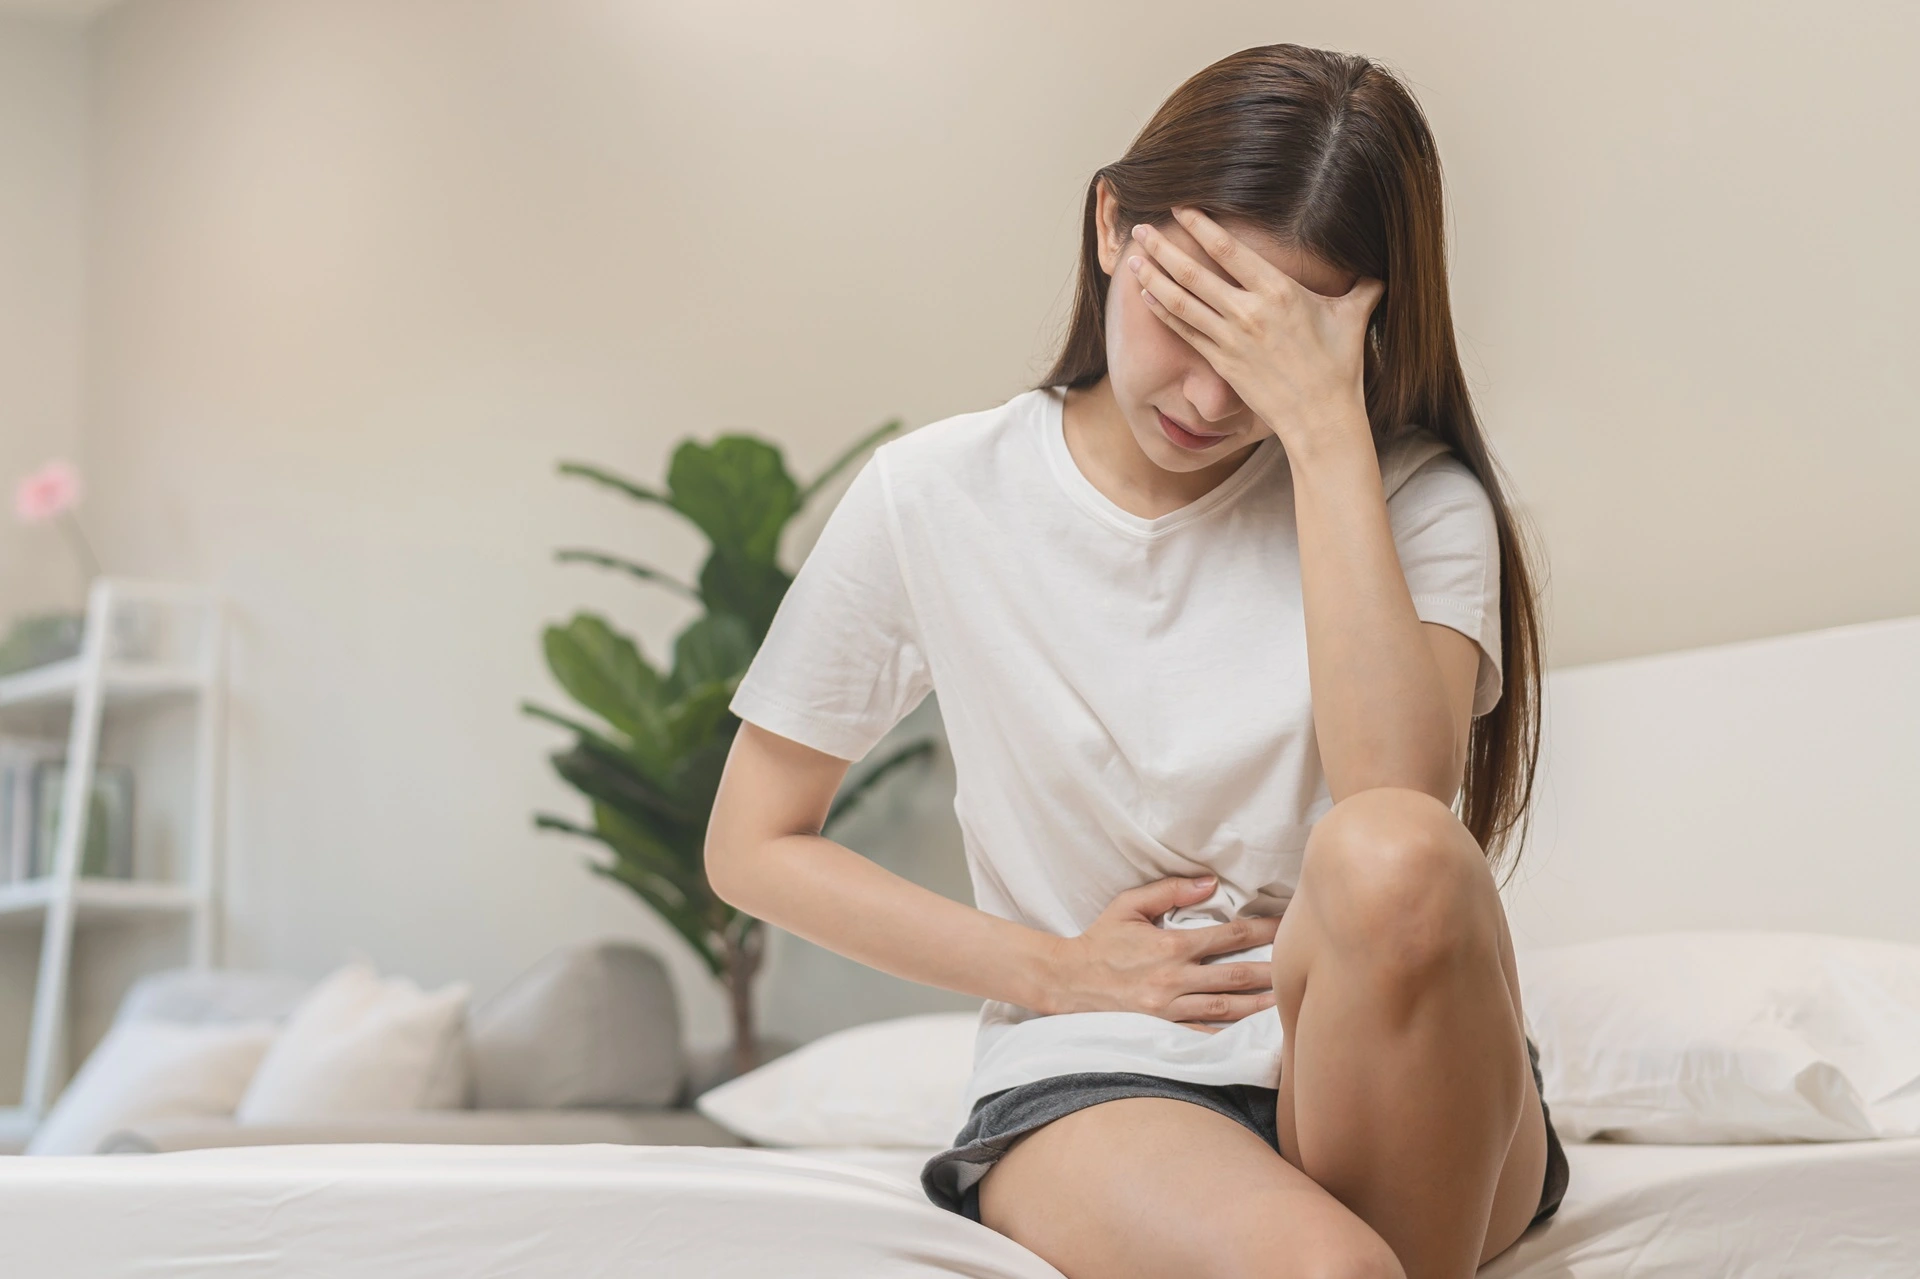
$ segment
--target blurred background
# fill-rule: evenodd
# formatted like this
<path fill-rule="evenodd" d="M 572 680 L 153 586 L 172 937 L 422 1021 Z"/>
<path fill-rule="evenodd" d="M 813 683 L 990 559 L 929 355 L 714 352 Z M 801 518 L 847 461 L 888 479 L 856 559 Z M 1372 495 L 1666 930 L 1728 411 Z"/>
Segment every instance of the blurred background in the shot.
<path fill-rule="evenodd" d="M 533 829 L 532 813 L 584 807 L 546 762 L 558 735 L 519 710 L 524 698 L 563 703 L 541 650 L 541 628 L 590 608 L 664 662 L 695 606 L 626 577 L 553 560 L 556 546 L 603 546 L 691 579 L 706 543 L 684 520 L 555 473 L 575 457 L 657 484 L 678 442 L 746 431 L 777 444 L 804 479 L 888 418 L 912 426 L 1002 402 L 1045 371 L 1070 296 L 1084 186 L 1182 79 L 1234 49 L 1283 40 L 1366 52 L 1408 78 L 1438 134 L 1448 183 L 1453 299 L 1469 375 L 1494 447 L 1546 549 L 1553 668 L 1920 612 L 1916 340 L 1920 11 L 1905 3 L 1208 3 L 657 3 L 615 0 L 9 0 L 0 4 L 0 480 L 66 458 L 84 479 L 75 522 L 106 574 L 210 586 L 229 609 L 218 953 L 223 963 L 316 976 L 355 953 L 431 984 L 460 978 L 487 994 L 555 947 L 589 936 L 636 937 L 666 959 L 694 1046 L 728 1039 L 726 991 L 634 894 L 583 869 L 580 844 Z M 773 931 L 759 1022 L 794 1039 L 947 1001 Z M 944 754 L 876 792 L 839 837 L 893 868 L 964 901 L 969 895 Z M 0 523 L 0 621 L 83 608 L 89 570 L 60 521 Z M 0 1089 L 11 1092 L 42 937 L 26 926 L 0 931 Z M 126 966 L 73 977 L 75 1060 L 114 1010 Z M 789 526 L 780 555 L 796 566 L 851 470 Z M 898 733 L 938 733 L 931 699 Z"/>

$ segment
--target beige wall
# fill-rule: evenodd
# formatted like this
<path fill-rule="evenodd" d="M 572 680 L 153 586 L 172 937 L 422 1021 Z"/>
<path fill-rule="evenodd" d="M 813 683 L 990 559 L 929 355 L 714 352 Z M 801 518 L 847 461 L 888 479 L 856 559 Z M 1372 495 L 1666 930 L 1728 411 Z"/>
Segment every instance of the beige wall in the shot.
<path fill-rule="evenodd" d="M 76 455 L 82 386 L 82 323 L 86 134 L 85 38 L 77 27 L 0 12 L 0 631 L 17 615 L 76 606 L 82 594 L 83 573 L 54 529 L 18 527 L 12 517 L 12 486 L 20 476 L 52 457 Z M 24 1034 L 39 939 L 37 928 L 0 928 L 0 1107 L 17 1099 L 24 1057 Z"/>
<path fill-rule="evenodd" d="M 552 738 L 514 713 L 520 696 L 553 696 L 534 647 L 537 627 L 580 603 L 608 608 L 659 653 L 684 615 L 655 595 L 547 561 L 557 543 L 605 543 L 687 570 L 696 545 L 682 528 L 552 478 L 553 459 L 578 454 L 652 476 L 680 437 L 749 428 L 781 438 L 802 472 L 887 415 L 918 423 L 1000 401 L 1042 371 L 1069 286 L 1081 187 L 1181 78 L 1232 49 L 1281 38 L 1365 50 L 1404 69 L 1434 119 L 1451 184 L 1456 310 L 1488 428 L 1552 551 L 1552 656 L 1565 664 L 1920 611 L 1920 504 L 1913 501 L 1918 190 L 1915 9 L 1895 2 L 1825 8 L 1217 3 L 1197 17 L 1156 4 L 679 4 L 570 0 L 135 0 L 96 28 L 91 86 L 93 202 L 86 460 L 97 476 L 108 554 L 126 569 L 217 581 L 237 606 L 231 957 L 317 972 L 351 946 L 427 981 L 460 974 L 489 988 L 560 940 L 606 930 L 660 936 L 640 908 L 579 870 L 573 849 L 528 831 L 531 809 L 570 803 L 540 760 Z M 917 993 L 794 942 L 767 992 L 770 1023 L 804 1035 L 908 1005 Z M 901 805 L 905 827 L 853 843 L 959 895 L 965 887 L 938 783 Z M 724 1035 L 719 998 L 670 941 L 698 1041 Z"/>
<path fill-rule="evenodd" d="M 20 476 L 53 456 L 76 454 L 82 388 L 82 300 L 84 291 L 86 131 L 85 35 L 77 26 L 0 13 L 0 500 L 0 627 L 14 614 L 78 604 L 84 576 L 53 529 L 20 529 L 12 519 L 12 486 Z"/>

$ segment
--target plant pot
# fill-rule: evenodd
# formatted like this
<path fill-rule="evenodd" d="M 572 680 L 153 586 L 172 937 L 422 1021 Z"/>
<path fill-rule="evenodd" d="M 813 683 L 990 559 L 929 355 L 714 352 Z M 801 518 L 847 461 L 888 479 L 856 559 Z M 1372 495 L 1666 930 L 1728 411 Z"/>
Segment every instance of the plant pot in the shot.
<path fill-rule="evenodd" d="M 75 657 L 80 652 L 85 615 L 61 613 L 19 617 L 0 641 L 0 677 Z"/>

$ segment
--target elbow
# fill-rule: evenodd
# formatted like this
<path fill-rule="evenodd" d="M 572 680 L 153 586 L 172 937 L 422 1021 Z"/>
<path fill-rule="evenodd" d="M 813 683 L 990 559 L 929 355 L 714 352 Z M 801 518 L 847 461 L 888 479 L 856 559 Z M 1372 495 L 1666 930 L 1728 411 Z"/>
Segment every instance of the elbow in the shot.
<path fill-rule="evenodd" d="M 1442 777 L 1440 787 L 1433 792 L 1441 801 L 1451 807 L 1460 793 L 1463 786 L 1469 757 L 1471 738 L 1471 719 L 1468 727 L 1455 738 L 1453 752 Z"/>
<path fill-rule="evenodd" d="M 1407 782 L 1408 788 L 1417 790 L 1432 796 L 1450 808 L 1454 805 L 1463 784 L 1465 764 L 1464 744 L 1461 744 L 1450 759 L 1431 761 L 1428 767 L 1418 773 L 1421 780 Z"/>
<path fill-rule="evenodd" d="M 741 899 L 741 885 L 747 877 L 742 874 L 742 850 L 737 839 L 728 838 L 727 825 L 716 812 L 709 823 L 703 846 L 703 869 L 709 887 L 715 897 L 728 906 L 751 913 Z"/>
<path fill-rule="evenodd" d="M 1450 719 L 1443 735 L 1450 748 L 1444 755 L 1436 749 L 1425 752 L 1422 759 L 1412 762 L 1407 771 L 1409 777 L 1420 779 L 1407 782 L 1407 787 L 1431 795 L 1450 808 L 1454 805 L 1463 785 L 1471 741 L 1471 719 L 1463 727 Z"/>

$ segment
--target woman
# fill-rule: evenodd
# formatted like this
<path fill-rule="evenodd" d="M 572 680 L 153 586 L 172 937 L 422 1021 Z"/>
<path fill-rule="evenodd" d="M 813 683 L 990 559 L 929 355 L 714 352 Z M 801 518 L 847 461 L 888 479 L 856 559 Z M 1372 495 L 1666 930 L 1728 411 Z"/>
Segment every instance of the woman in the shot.
<path fill-rule="evenodd" d="M 1525 1028 L 1509 932 L 1490 867 L 1520 828 L 1538 744 L 1538 625 L 1533 583 L 1460 369 L 1448 307 L 1439 160 L 1421 110 L 1393 75 L 1361 57 L 1277 44 L 1226 57 L 1182 85 L 1087 193 L 1079 288 L 1062 355 L 1042 383 L 997 407 L 933 423 L 878 448 L 828 520 L 731 704 L 742 723 L 713 810 L 706 864 L 716 891 L 739 908 L 874 968 L 984 998 L 965 1127 L 922 1171 L 928 1196 L 1020 1241 L 1074 1279 L 1138 1276 L 1465 1276 L 1557 1207 L 1567 1179 Z M 911 884 L 817 833 L 846 767 L 936 688 L 958 773 L 957 801 L 978 910 Z"/>

